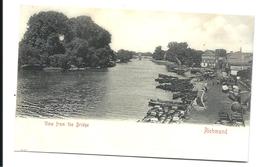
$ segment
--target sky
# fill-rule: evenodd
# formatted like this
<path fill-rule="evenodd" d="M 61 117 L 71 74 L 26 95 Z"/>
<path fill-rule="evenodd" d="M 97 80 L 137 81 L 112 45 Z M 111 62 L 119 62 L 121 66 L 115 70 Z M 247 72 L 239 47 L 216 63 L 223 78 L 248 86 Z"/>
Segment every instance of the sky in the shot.
<path fill-rule="evenodd" d="M 166 11 L 136 10 L 102 9 L 79 8 L 69 7 L 27 6 L 21 6 L 20 15 L 20 38 L 21 40 L 26 29 L 28 20 L 29 20 L 30 16 L 41 11 L 47 11 L 52 10 L 64 13 L 69 18 L 76 17 L 82 15 L 86 15 L 91 17 L 93 21 L 110 32 L 112 36 L 112 40 L 110 46 L 115 50 L 124 49 L 143 52 L 153 52 L 156 47 L 161 45 L 163 49 L 167 49 L 167 44 L 172 41 L 181 42 L 187 42 L 191 48 L 202 50 L 224 48 L 228 51 L 239 51 L 241 47 L 243 52 L 252 52 L 253 48 L 254 26 L 254 17 L 250 16 L 229 15 L 211 14 L 187 13 L 177 13 Z"/>

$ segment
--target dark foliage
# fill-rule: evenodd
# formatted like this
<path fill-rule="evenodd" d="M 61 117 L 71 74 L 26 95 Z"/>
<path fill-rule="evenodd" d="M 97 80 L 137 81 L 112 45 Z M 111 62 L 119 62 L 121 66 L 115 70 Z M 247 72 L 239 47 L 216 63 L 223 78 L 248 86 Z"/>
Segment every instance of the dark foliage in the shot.
<path fill-rule="evenodd" d="M 117 53 L 116 56 L 117 54 L 117 59 L 121 61 L 119 62 L 124 62 L 124 63 L 129 61 L 129 60 L 133 58 L 134 54 L 137 54 L 135 52 L 122 49 L 120 51 L 119 49 Z"/>
<path fill-rule="evenodd" d="M 155 49 L 154 53 L 152 54 L 154 55 L 152 55 L 155 60 L 163 60 L 164 59 L 165 51 L 161 49 L 163 48 L 161 46 L 157 46 Z"/>
<path fill-rule="evenodd" d="M 251 80 L 252 73 L 252 69 L 250 68 L 244 70 L 238 71 L 237 75 L 239 76 L 244 80 Z"/>
<path fill-rule="evenodd" d="M 36 65 L 60 67 L 67 69 L 72 65 L 79 67 L 106 67 L 110 60 L 115 60 L 115 55 L 109 46 L 111 39 L 111 34 L 107 31 L 92 21 L 91 17 L 85 16 L 81 16 L 68 19 L 63 13 L 52 11 L 40 12 L 31 16 L 27 24 L 27 30 L 25 33 L 23 38 L 19 44 L 19 66 L 26 65 Z"/>
<path fill-rule="evenodd" d="M 201 56 L 203 53 L 202 51 L 193 49 L 188 47 L 188 44 L 185 42 L 179 42 L 181 43 L 175 42 L 170 42 L 168 45 L 168 49 L 166 52 L 166 60 L 173 62 L 175 62 L 180 65 L 184 65 L 196 67 L 200 67 L 201 60 Z M 159 51 L 159 48 L 158 49 Z"/>

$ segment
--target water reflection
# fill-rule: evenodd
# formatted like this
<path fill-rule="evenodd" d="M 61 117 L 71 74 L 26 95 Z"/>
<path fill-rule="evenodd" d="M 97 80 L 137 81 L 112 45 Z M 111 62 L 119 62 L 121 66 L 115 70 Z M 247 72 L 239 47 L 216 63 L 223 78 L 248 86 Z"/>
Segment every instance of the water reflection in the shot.
<path fill-rule="evenodd" d="M 22 117 L 33 116 L 31 117 L 50 118 L 62 118 L 67 117 L 105 119 L 131 119 L 136 120 L 142 118 L 145 114 L 148 108 L 147 104 L 150 98 L 170 99 L 172 94 L 155 88 L 156 84 L 154 80 L 158 75 L 158 73 L 165 73 L 167 69 L 163 66 L 155 64 L 149 60 L 143 59 L 141 60 L 134 60 L 126 64 L 119 64 L 115 67 L 105 70 L 101 70 L 69 72 L 56 72 L 48 73 L 41 71 L 28 71 L 20 72 L 18 77 L 17 108 L 17 115 Z"/>

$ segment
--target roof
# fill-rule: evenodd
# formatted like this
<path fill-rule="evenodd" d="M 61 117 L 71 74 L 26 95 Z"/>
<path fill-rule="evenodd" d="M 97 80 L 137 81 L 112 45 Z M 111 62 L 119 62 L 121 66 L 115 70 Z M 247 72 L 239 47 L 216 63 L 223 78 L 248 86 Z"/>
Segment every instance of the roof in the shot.
<path fill-rule="evenodd" d="M 229 64 L 232 66 L 250 66 L 252 65 L 248 62 L 230 62 Z"/>
<path fill-rule="evenodd" d="M 251 53 L 239 52 L 235 52 L 233 53 L 229 53 L 227 56 L 227 62 L 232 65 L 248 65 L 252 64 L 249 62 L 252 62 L 253 54 Z"/>
<path fill-rule="evenodd" d="M 206 50 L 202 55 L 202 57 L 208 57 L 206 56 L 215 57 L 215 53 L 214 52 L 210 50 Z"/>
<path fill-rule="evenodd" d="M 254 55 L 252 53 L 248 52 L 242 52 L 238 51 L 240 52 L 232 52 L 227 54 L 228 57 L 233 56 L 240 56 L 244 55 L 245 56 L 251 57 Z"/>

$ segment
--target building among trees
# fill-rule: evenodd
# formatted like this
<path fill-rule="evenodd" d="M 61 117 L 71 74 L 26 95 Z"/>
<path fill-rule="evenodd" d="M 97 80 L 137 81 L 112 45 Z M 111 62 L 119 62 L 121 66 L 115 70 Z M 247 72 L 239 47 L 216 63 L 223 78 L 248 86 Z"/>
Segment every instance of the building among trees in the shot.
<path fill-rule="evenodd" d="M 240 71 L 245 70 L 251 68 L 252 64 L 253 55 L 252 53 L 242 52 L 241 48 L 240 51 L 236 52 L 232 52 L 228 54 L 227 55 L 227 62 L 230 68 L 230 71 L 232 75 L 237 75 L 237 72 Z"/>
<path fill-rule="evenodd" d="M 201 67 L 208 68 L 215 68 L 217 65 L 218 61 L 217 56 L 216 56 L 214 51 L 210 50 L 206 50 L 201 56 L 202 60 L 201 63 Z"/>

